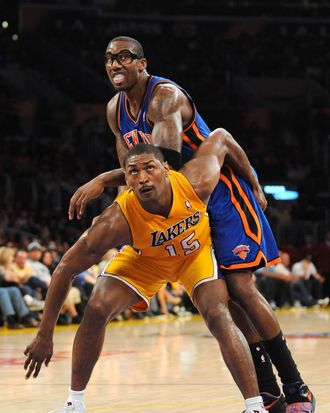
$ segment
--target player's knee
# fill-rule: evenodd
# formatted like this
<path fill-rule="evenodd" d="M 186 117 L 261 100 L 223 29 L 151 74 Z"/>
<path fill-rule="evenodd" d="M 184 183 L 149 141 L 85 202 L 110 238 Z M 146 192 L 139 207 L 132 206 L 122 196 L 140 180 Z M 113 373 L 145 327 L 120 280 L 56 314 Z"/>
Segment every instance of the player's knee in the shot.
<path fill-rule="evenodd" d="M 199 309 L 211 333 L 215 332 L 219 330 L 219 326 L 225 326 L 226 322 L 230 317 L 229 309 L 225 303 L 219 303 L 214 306 L 205 306 L 203 309 Z"/>
<path fill-rule="evenodd" d="M 108 320 L 111 315 L 111 307 L 106 303 L 103 301 L 96 299 L 91 299 L 88 304 L 85 310 L 85 315 L 84 317 L 86 322 L 88 320 L 89 322 L 95 325 L 101 325 L 105 323 L 107 323 Z"/>

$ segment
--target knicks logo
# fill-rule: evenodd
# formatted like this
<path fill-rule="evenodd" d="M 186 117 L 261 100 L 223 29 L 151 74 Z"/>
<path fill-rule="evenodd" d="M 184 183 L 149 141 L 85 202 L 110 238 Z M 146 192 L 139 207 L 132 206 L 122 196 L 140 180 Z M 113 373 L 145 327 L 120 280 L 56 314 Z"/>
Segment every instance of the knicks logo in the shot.
<path fill-rule="evenodd" d="M 250 247 L 247 245 L 238 245 L 232 250 L 233 254 L 237 256 L 243 260 L 245 260 L 246 259 L 248 254 L 250 251 Z"/>
<path fill-rule="evenodd" d="M 143 132 L 136 129 L 133 130 L 123 135 L 123 139 L 124 139 L 128 147 L 128 148 L 132 148 L 135 144 L 141 143 L 150 144 L 151 142 L 151 134 L 148 134 Z"/>

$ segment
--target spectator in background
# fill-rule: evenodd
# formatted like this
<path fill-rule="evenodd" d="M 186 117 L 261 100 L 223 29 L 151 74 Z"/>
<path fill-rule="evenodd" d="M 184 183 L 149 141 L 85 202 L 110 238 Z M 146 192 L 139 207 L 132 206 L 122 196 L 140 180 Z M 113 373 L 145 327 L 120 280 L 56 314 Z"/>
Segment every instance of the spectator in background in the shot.
<path fill-rule="evenodd" d="M 34 276 L 35 272 L 31 265 L 27 263 L 28 253 L 24 250 L 17 250 L 14 258 L 14 262 L 11 267 L 14 273 L 18 276 L 19 282 L 21 284 L 30 286 L 34 290 L 40 292 L 42 298 L 45 298 L 47 291 L 48 286 L 45 282 Z"/>
<path fill-rule="evenodd" d="M 77 307 L 81 304 L 81 293 L 79 289 L 73 286 L 70 289 L 68 294 L 64 302 L 57 324 L 59 325 L 78 324 L 80 323 L 83 314 L 80 314 Z"/>
<path fill-rule="evenodd" d="M 18 278 L 20 284 L 26 284 L 34 274 L 33 268 L 28 264 L 27 263 L 27 252 L 24 250 L 19 249 L 15 251 L 14 260 L 11 266 L 13 273 L 15 273 Z"/>
<path fill-rule="evenodd" d="M 49 285 L 51 278 L 52 267 L 54 261 L 52 252 L 48 250 L 44 250 L 42 246 L 37 242 L 33 242 L 28 245 L 28 253 L 30 260 L 27 261 L 35 268 L 36 273 L 41 280 L 45 281 Z M 72 323 L 76 324 L 80 322 L 81 320 L 82 313 L 80 314 L 77 308 L 81 302 L 81 294 L 78 288 L 74 287 L 71 287 L 64 303 L 59 317 L 58 324 L 63 325 L 67 325 Z"/>
<path fill-rule="evenodd" d="M 281 308 L 284 307 L 290 306 L 290 307 L 294 306 L 294 299 L 292 287 L 292 283 L 294 278 L 290 270 L 290 255 L 286 252 L 280 251 L 281 263 L 276 264 L 274 267 L 274 272 L 276 276 L 273 280 L 276 286 L 276 293 L 274 298 L 277 306 Z"/>
<path fill-rule="evenodd" d="M 41 258 L 40 260 L 43 265 L 46 266 L 50 274 L 53 272 L 54 268 L 54 260 L 52 252 L 48 250 L 44 250 L 41 256 Z"/>
<path fill-rule="evenodd" d="M 0 287 L 0 305 L 1 315 L 6 319 L 7 323 L 7 327 L 10 329 L 17 329 L 25 327 L 38 327 L 39 324 L 32 316 L 24 301 L 20 291 L 17 287 L 11 286 L 13 287 Z"/>
<path fill-rule="evenodd" d="M 0 248 L 0 287 L 9 287 L 13 286 L 19 288 L 20 291 L 27 306 L 29 307 L 30 311 L 39 311 L 43 310 L 44 305 L 44 301 L 41 301 L 35 298 L 37 294 L 32 288 L 26 285 L 21 285 L 20 280 L 16 273 L 12 270 L 13 258 L 15 254 L 15 249 L 8 247 L 4 246 Z"/>
<path fill-rule="evenodd" d="M 83 300 L 87 302 L 91 294 L 97 279 L 98 275 L 100 274 L 98 266 L 94 265 L 92 267 L 85 271 L 84 271 L 76 276 L 73 281 L 73 286 L 79 289 L 80 292 Z"/>
<path fill-rule="evenodd" d="M 258 269 L 255 273 L 257 286 L 260 291 L 274 309 L 280 308 L 287 305 L 292 306 L 294 305 L 292 286 L 293 277 L 289 270 L 290 260 L 289 254 L 281 251 L 279 251 L 282 262 L 271 267 Z"/>
<path fill-rule="evenodd" d="M 168 316 L 173 308 L 173 306 L 177 305 L 181 303 L 181 296 L 176 296 L 172 294 L 171 295 L 170 289 L 171 287 L 165 284 L 164 284 L 157 293 L 156 296 L 158 301 L 159 307 L 159 312 L 160 314 Z"/>
<path fill-rule="evenodd" d="M 295 263 L 292 268 L 292 273 L 295 277 L 299 277 L 301 279 L 295 282 L 294 287 L 295 291 L 301 291 L 305 290 L 301 287 L 304 285 L 307 291 L 306 298 L 307 294 L 311 296 L 311 301 L 315 304 L 321 299 L 322 295 L 322 286 L 325 280 L 325 278 L 320 274 L 318 272 L 313 262 L 311 261 L 312 257 L 309 253 L 300 261 Z M 313 304 L 304 304 L 307 305 L 313 305 Z M 310 299 L 307 300 L 310 303 Z"/>
<path fill-rule="evenodd" d="M 51 267 L 49 268 L 51 273 L 53 272 L 59 262 L 61 258 L 61 254 L 60 254 L 58 246 L 56 242 L 54 241 L 50 241 L 47 248 L 48 248 L 48 251 L 51 252 L 53 261 L 52 262 Z M 49 266 L 46 264 L 45 264 L 45 265 Z"/>
<path fill-rule="evenodd" d="M 295 268 L 295 272 L 291 272 L 294 276 L 295 277 L 292 285 L 293 287 L 293 293 L 295 300 L 301 304 L 303 306 L 309 307 L 313 306 L 317 304 L 317 302 L 310 293 L 307 287 L 304 282 L 305 275 L 305 271 L 303 269 L 302 271 L 299 266 Z"/>
<path fill-rule="evenodd" d="M 27 248 L 28 254 L 27 264 L 33 268 L 33 275 L 40 280 L 45 283 L 48 288 L 51 278 L 50 272 L 47 266 L 46 266 L 40 261 L 44 248 L 38 241 L 34 241 L 29 244 Z"/>

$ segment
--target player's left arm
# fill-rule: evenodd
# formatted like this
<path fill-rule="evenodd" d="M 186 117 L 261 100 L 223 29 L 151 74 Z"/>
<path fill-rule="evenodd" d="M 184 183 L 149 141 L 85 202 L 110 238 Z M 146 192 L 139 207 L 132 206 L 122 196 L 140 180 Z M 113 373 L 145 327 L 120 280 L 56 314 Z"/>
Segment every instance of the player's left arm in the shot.
<path fill-rule="evenodd" d="M 219 174 L 225 158 L 229 151 L 229 149 L 226 143 L 224 134 L 219 134 L 215 133 L 210 135 L 199 147 L 194 158 L 183 166 L 179 171 L 183 173 L 193 186 L 195 191 L 201 200 L 207 204 L 210 196 L 219 181 Z"/>
<path fill-rule="evenodd" d="M 130 244 L 132 242 L 130 230 L 127 222 L 118 204 L 114 203 L 108 207 L 92 225 L 64 255 L 53 273 L 47 294 L 43 316 L 37 335 L 26 348 L 24 353 L 26 357 L 24 368 L 27 371 L 26 376 L 27 380 L 33 373 L 33 377 L 37 377 L 43 364 L 47 366 L 51 359 L 53 352 L 53 338 L 54 330 L 58 316 L 68 293 L 74 276 L 89 268 L 100 260 L 108 250 L 118 245 Z"/>

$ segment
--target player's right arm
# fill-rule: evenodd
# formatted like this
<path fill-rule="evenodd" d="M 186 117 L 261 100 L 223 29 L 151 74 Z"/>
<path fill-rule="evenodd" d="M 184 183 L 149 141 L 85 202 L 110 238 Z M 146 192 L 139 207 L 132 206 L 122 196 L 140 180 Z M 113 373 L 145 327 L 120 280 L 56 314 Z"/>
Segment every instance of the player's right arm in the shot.
<path fill-rule="evenodd" d="M 130 230 L 128 224 L 118 205 L 114 203 L 105 210 L 94 223 L 64 255 L 53 274 L 46 297 L 45 306 L 41 323 L 36 337 L 25 349 L 26 360 L 23 367 L 27 370 L 26 378 L 29 378 L 33 372 L 33 377 L 37 377 L 43 363 L 47 366 L 52 356 L 53 350 L 53 334 L 59 313 L 70 288 L 72 280 L 76 275 L 86 270 L 96 263 L 99 262 L 108 250 L 119 245 L 132 244 Z"/>

